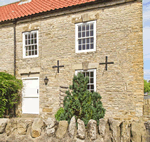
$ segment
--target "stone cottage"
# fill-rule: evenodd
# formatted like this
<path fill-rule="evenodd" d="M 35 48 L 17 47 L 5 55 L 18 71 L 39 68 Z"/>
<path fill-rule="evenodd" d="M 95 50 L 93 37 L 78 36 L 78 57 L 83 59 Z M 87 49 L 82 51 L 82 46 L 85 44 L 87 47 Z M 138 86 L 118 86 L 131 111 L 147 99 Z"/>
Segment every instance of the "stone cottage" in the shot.
<path fill-rule="evenodd" d="M 23 80 L 24 87 L 22 91 L 22 100 L 17 109 L 17 113 L 20 117 L 26 114 L 44 117 L 50 116 L 54 116 L 61 104 L 63 97 L 62 93 L 70 84 L 71 86 L 73 76 L 79 72 L 83 72 L 85 76 L 89 76 L 88 90 L 99 92 L 102 97 L 103 106 L 106 110 L 105 118 L 112 117 L 116 119 L 135 119 L 143 115 L 143 65 L 142 24 L 142 2 L 138 0 L 21 0 L 21 1 L 0 7 L 0 71 L 5 71 L 14 75 L 18 78 Z M 45 82 L 47 78 L 48 83 Z"/>

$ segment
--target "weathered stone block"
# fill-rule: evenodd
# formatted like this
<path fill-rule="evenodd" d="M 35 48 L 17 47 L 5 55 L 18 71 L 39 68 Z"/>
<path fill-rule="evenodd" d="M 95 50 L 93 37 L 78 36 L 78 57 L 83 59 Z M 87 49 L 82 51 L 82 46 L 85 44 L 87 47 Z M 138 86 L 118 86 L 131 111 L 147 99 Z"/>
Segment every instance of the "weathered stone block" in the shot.
<path fill-rule="evenodd" d="M 0 133 L 1 135 L 4 131 L 6 126 L 9 119 L 0 119 Z"/>
<path fill-rule="evenodd" d="M 41 118 L 37 118 L 35 119 L 34 119 L 31 130 L 31 136 L 34 138 L 39 137 L 41 134 L 42 128 L 44 124 L 42 119 Z"/>
<path fill-rule="evenodd" d="M 43 108 L 43 112 L 52 112 L 53 108 Z"/>
<path fill-rule="evenodd" d="M 83 140 L 84 138 L 85 140 L 85 125 L 83 121 L 79 119 L 77 121 L 78 125 L 77 134 L 77 138 L 79 138 Z"/>
<path fill-rule="evenodd" d="M 59 124 L 58 128 L 56 132 L 56 137 L 61 138 L 59 139 L 63 138 L 67 131 L 68 127 L 68 122 L 66 121 L 60 121 Z"/>
<path fill-rule="evenodd" d="M 97 124 L 96 120 L 89 120 L 87 127 L 88 127 L 88 136 L 89 136 L 91 140 L 95 140 L 97 137 Z"/>
<path fill-rule="evenodd" d="M 71 138 L 72 136 L 72 139 L 75 135 L 76 131 L 76 120 L 74 115 L 71 119 L 69 126 L 69 130 L 68 131 Z"/>

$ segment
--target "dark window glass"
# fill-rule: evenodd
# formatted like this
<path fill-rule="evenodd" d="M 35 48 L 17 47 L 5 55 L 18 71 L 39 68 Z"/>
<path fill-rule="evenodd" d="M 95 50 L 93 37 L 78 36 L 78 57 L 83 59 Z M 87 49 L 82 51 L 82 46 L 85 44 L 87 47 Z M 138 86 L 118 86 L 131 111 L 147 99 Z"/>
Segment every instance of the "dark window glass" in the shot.
<path fill-rule="evenodd" d="M 89 24 L 86 25 L 86 30 L 89 30 Z"/>
<path fill-rule="evenodd" d="M 85 37 L 85 32 L 82 32 L 82 37 Z"/>
<path fill-rule="evenodd" d="M 90 24 L 90 29 L 93 30 L 93 24 Z"/>
<path fill-rule="evenodd" d="M 82 26 L 82 31 L 85 31 L 85 25 Z"/>
<path fill-rule="evenodd" d="M 79 38 L 81 38 L 81 32 L 79 32 L 78 35 Z"/>
<path fill-rule="evenodd" d="M 79 50 L 81 50 L 81 45 L 79 45 Z"/>
<path fill-rule="evenodd" d="M 81 26 L 78 26 L 78 31 L 81 31 Z"/>

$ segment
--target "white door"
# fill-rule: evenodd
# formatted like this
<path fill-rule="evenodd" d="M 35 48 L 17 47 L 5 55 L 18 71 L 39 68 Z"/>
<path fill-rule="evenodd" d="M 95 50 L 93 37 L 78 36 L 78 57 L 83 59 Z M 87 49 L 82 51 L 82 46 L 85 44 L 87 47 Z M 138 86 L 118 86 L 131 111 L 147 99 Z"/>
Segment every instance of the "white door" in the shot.
<path fill-rule="evenodd" d="M 39 78 L 25 78 L 27 79 L 23 79 L 23 84 L 22 99 L 22 113 L 31 114 L 39 114 Z"/>

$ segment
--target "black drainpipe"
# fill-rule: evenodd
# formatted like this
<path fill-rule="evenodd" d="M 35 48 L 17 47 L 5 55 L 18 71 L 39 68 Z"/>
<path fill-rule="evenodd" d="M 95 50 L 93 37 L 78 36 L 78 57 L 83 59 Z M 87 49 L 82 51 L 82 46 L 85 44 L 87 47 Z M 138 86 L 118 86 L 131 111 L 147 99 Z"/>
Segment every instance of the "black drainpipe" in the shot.
<path fill-rule="evenodd" d="M 14 25 L 14 75 L 16 78 L 16 21 L 15 19 L 13 23 Z M 16 105 L 14 103 L 14 117 L 16 117 Z"/>

